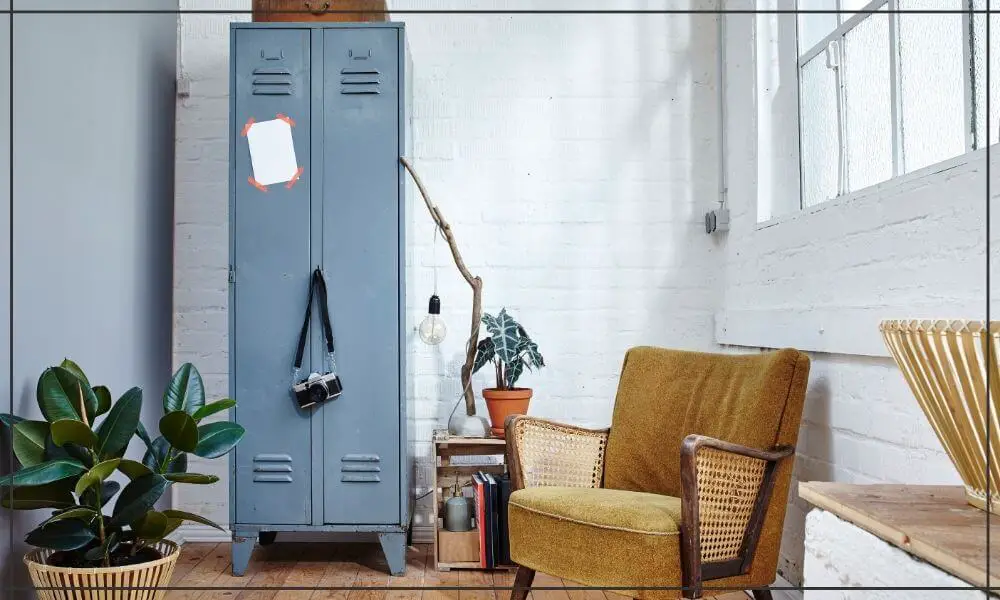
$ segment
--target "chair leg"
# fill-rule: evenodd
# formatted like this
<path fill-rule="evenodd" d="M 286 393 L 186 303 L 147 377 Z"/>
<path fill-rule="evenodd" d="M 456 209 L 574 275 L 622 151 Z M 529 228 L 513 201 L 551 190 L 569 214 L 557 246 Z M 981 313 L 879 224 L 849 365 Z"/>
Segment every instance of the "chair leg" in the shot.
<path fill-rule="evenodd" d="M 756 589 L 752 591 L 754 600 L 773 600 L 772 593 L 769 589 L 763 588 L 765 589 Z"/>
<path fill-rule="evenodd" d="M 522 566 L 518 566 L 515 575 L 513 586 L 509 600 L 525 600 L 528 594 L 535 575 L 535 570 Z"/>

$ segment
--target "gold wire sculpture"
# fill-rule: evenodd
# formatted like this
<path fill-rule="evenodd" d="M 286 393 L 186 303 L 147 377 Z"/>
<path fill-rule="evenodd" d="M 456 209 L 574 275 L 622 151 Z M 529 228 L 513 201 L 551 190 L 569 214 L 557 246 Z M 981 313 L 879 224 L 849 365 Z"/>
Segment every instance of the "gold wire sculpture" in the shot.
<path fill-rule="evenodd" d="M 888 348 L 899 367 L 923 411 L 964 483 L 967 500 L 971 505 L 1000 515 L 1000 387 L 1000 366 L 996 348 L 1000 340 L 1000 322 L 991 322 L 989 327 L 982 321 L 960 320 L 887 320 L 881 322 L 879 327 Z M 989 374 L 989 393 L 987 393 L 987 370 Z"/>

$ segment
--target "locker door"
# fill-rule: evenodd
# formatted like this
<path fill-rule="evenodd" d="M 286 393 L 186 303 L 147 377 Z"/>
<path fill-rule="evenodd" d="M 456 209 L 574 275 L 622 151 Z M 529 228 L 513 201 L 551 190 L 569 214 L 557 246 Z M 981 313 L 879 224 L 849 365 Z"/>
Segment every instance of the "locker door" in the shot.
<path fill-rule="evenodd" d="M 234 270 L 232 347 L 237 420 L 246 428 L 246 435 L 236 450 L 236 521 L 241 524 L 309 524 L 311 519 L 310 411 L 299 411 L 291 394 L 291 370 L 311 272 L 310 249 L 310 93 L 309 30 L 286 29 L 237 29 L 233 57 L 235 106 L 230 125 L 233 137 L 233 182 L 231 214 Z M 240 133 L 248 120 L 262 121 L 274 119 L 279 113 L 290 117 L 295 124 L 292 130 L 296 159 L 305 172 L 291 188 L 275 183 L 262 192 L 247 180 L 252 174 L 247 138 Z M 308 373 L 308 352 L 303 371 Z"/>
<path fill-rule="evenodd" d="M 344 388 L 343 396 L 324 407 L 324 520 L 329 524 L 388 524 L 400 522 L 399 431 L 400 392 L 399 229 L 401 210 L 398 183 L 399 165 L 398 32 L 392 28 L 325 29 L 324 34 L 324 110 L 323 261 L 329 278 L 330 306 L 337 344 L 337 361 Z"/>

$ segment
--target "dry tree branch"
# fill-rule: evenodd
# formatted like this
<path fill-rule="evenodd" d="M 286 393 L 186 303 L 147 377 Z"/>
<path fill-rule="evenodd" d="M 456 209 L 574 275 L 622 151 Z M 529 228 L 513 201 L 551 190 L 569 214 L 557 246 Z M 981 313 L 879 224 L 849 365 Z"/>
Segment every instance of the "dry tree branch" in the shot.
<path fill-rule="evenodd" d="M 475 399 L 471 384 L 471 377 L 474 364 L 479 333 L 481 317 L 482 281 L 480 277 L 472 275 L 465 264 L 450 226 L 441 213 L 437 206 L 433 204 L 421 180 L 406 157 L 401 157 L 400 161 L 413 179 L 436 226 L 448 244 L 456 266 L 473 291 L 473 305 L 469 340 L 466 345 L 466 360 L 461 370 L 461 382 L 464 392 L 467 415 L 472 416 L 476 415 Z"/>

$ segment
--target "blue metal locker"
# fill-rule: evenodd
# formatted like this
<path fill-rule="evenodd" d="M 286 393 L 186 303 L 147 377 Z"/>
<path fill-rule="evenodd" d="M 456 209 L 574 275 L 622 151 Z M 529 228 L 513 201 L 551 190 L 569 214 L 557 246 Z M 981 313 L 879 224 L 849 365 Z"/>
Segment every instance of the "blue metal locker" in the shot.
<path fill-rule="evenodd" d="M 403 172 L 398 160 L 405 144 L 405 45 L 403 25 L 398 23 L 344 24 L 233 23 L 231 32 L 230 271 L 230 386 L 240 405 L 230 417 L 247 428 L 246 436 L 231 456 L 230 506 L 234 574 L 243 574 L 256 539 L 268 540 L 281 531 L 377 532 L 393 574 L 402 574 L 412 506 L 404 356 L 405 261 Z M 292 365 L 312 270 L 322 267 L 329 290 L 328 307 L 333 322 L 337 370 L 345 389 L 339 398 L 301 410 L 292 395 Z M 290 124 L 298 175 L 287 183 L 264 186 L 255 181 L 246 132 L 253 124 L 278 118 Z M 321 372 L 326 352 L 315 309 L 301 372 Z"/>

